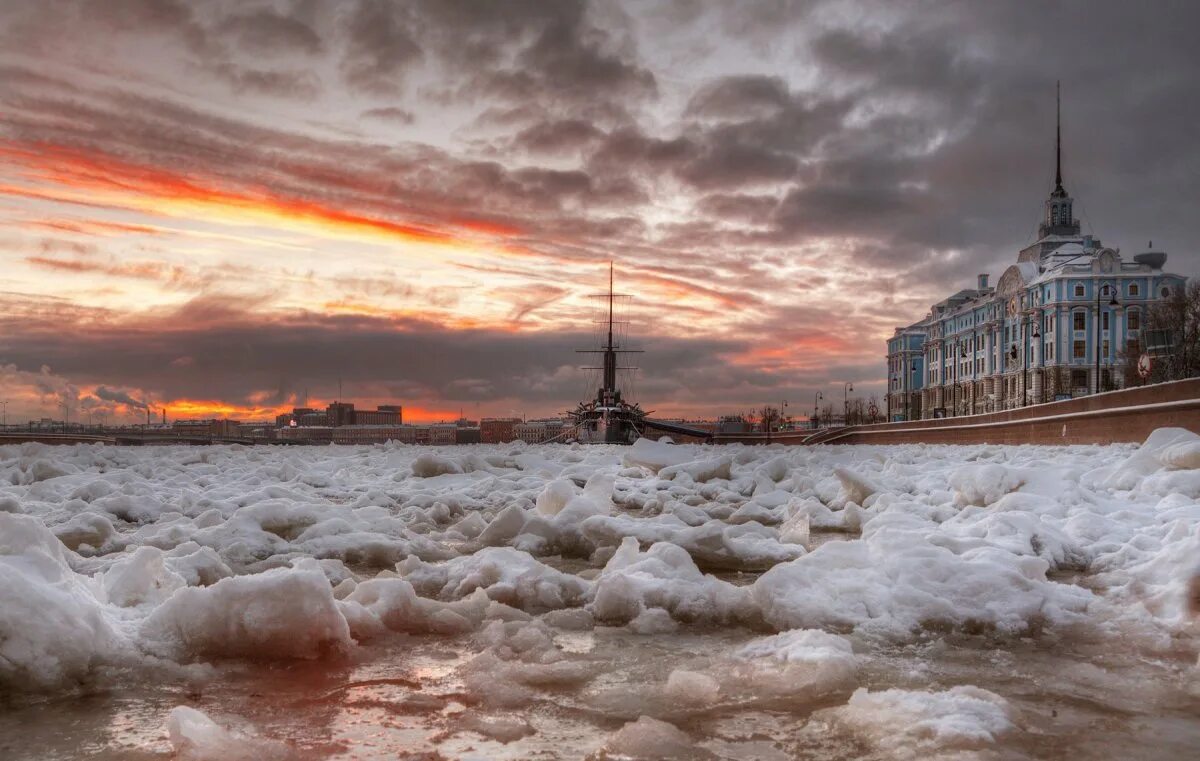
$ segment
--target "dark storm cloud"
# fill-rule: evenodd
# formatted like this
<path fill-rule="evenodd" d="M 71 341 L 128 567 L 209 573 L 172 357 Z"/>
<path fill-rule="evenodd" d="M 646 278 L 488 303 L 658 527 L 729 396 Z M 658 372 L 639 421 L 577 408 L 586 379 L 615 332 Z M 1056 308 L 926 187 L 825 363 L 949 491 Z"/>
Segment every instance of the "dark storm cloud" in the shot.
<path fill-rule="evenodd" d="M 196 299 L 173 314 L 138 322 L 103 322 L 100 330 L 85 315 L 65 333 L 66 320 L 36 321 L 24 305 L 2 296 L 5 315 L 24 311 L 22 330 L 12 332 L 13 320 L 0 316 L 0 359 L 22 369 L 47 365 L 76 384 L 98 383 L 156 389 L 160 398 L 245 400 L 260 390 L 278 387 L 281 377 L 292 386 L 331 390 L 340 379 L 347 383 L 371 385 L 404 384 L 408 393 L 426 400 L 471 401 L 477 397 L 478 384 L 463 383 L 485 369 L 493 398 L 520 398 L 551 408 L 572 404 L 582 391 L 583 374 L 574 370 L 581 361 L 575 349 L 592 345 L 591 334 L 555 333 L 517 333 L 489 330 L 451 330 L 424 321 L 302 314 L 272 320 L 237 310 L 228 298 L 215 295 Z M 722 366 L 720 356 L 745 349 L 742 344 L 728 341 L 700 341 L 651 335 L 643 340 L 650 351 L 645 371 L 665 377 L 678 372 L 680 380 L 674 391 L 705 387 L 704 377 L 738 378 L 738 383 L 763 383 L 756 370 L 733 371 Z M 131 404 L 119 393 L 107 388 L 95 392 L 100 399 Z"/>
<path fill-rule="evenodd" d="M 363 118 L 374 119 L 406 125 L 412 125 L 416 120 L 416 115 L 412 112 L 399 107 L 390 106 L 374 108 L 363 111 L 361 115 Z"/>
<path fill-rule="evenodd" d="M 551 155 L 578 153 L 586 150 L 604 137 L 604 133 L 589 121 L 578 119 L 565 119 L 540 122 L 520 131 L 512 140 L 512 146 L 527 153 Z"/>
<path fill-rule="evenodd" d="M 301 20 L 281 13 L 272 8 L 259 8 L 225 17 L 219 22 L 218 27 L 222 33 L 235 40 L 241 50 L 256 57 L 266 54 L 299 53 L 312 55 L 321 52 L 324 46 L 322 39 L 313 27 Z"/>
<path fill-rule="evenodd" d="M 131 396 L 128 392 L 117 389 L 111 389 L 102 385 L 95 388 L 94 395 L 102 401 L 107 401 L 142 409 L 146 409 L 147 403 Z"/>
<path fill-rule="evenodd" d="M 413 33 L 407 6 L 385 0 L 358 0 L 351 4 L 346 20 L 346 51 L 342 60 L 342 72 L 348 84 L 363 91 L 378 94 L 391 94 L 401 91 L 408 68 L 422 57 L 422 50 Z"/>
<path fill-rule="evenodd" d="M 212 65 L 213 72 L 222 79 L 228 82 L 235 92 L 241 94 L 246 93 L 311 100 L 321 92 L 320 80 L 309 71 L 269 70 L 245 67 L 227 62 Z"/>
<path fill-rule="evenodd" d="M 266 118 L 234 118 L 141 91 L 88 88 L 28 65 L 0 70 L 0 130 L 19 146 L 63 145 L 237 189 L 253 188 L 434 229 L 463 217 L 512 229 L 514 242 L 543 259 L 521 271 L 540 286 L 548 263 L 608 259 L 697 297 L 672 304 L 677 313 L 722 320 L 730 340 L 801 341 L 835 315 L 849 343 L 807 349 L 803 380 L 878 376 L 881 341 L 891 325 L 919 320 L 932 300 L 972 283 L 977 272 L 998 273 L 1030 239 L 1053 173 L 1054 81 L 1062 79 L 1066 182 L 1088 231 L 1130 253 L 1150 238 L 1172 251 L 1170 266 L 1189 275 L 1200 269 L 1200 221 L 1179 209 L 1200 194 L 1200 155 L 1193 134 L 1200 115 L 1200 49 L 1191 38 L 1200 21 L 1200 3 L 1165 3 L 1150 9 L 1124 2 L 777 2 L 627 4 L 529 1 L 482 3 L 463 0 L 305 4 L 306 11 L 259 4 L 207 5 L 121 0 L 88 6 L 88 18 L 105 29 L 173 39 L 190 66 L 243 94 L 320 99 L 338 81 L 369 95 L 349 111 L 381 125 L 436 125 L 442 112 L 467 112 L 469 142 L 450 135 L 438 144 L 318 138 Z M 735 362 L 726 377 L 710 367 L 702 377 L 718 394 L 756 393 L 780 380 L 766 363 L 754 374 Z M 30 32 L 30 8 L 4 39 L 10 51 L 48 38 Z M 540 291 L 514 301 L 513 318 L 539 319 Z M 287 324 L 286 329 L 328 337 L 342 327 Z M 475 394 L 480 372 L 450 362 Z M 43 268 L 85 257 L 42 252 Z M 197 339 L 165 360 L 203 356 Z M 232 320 L 195 307 L 189 317 L 209 323 Z M 51 15 L 50 26 L 75 24 L 72 14 Z M 487 377 L 496 394 L 512 388 Z"/>

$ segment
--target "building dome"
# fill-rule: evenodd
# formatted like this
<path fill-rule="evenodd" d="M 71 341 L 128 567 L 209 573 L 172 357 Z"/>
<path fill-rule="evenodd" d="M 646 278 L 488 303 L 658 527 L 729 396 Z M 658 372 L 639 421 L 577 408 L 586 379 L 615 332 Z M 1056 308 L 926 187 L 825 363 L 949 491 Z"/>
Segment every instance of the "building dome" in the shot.
<path fill-rule="evenodd" d="M 1134 261 L 1139 264 L 1147 266 L 1154 270 L 1161 270 L 1167 259 L 1167 253 L 1159 251 L 1148 251 L 1134 255 Z"/>

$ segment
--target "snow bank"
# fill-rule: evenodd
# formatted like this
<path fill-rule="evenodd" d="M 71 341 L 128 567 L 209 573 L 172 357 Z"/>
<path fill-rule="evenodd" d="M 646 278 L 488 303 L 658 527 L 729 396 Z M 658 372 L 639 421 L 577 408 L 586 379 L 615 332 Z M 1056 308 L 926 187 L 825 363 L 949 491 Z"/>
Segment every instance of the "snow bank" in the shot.
<path fill-rule="evenodd" d="M 689 736 L 671 724 L 649 717 L 643 716 L 635 721 L 627 724 L 609 738 L 605 743 L 604 750 L 613 755 L 635 759 L 699 759 L 712 758 L 711 754 L 695 745 Z"/>
<path fill-rule="evenodd" d="M 890 639 L 906 640 L 922 628 L 948 626 L 970 630 L 986 627 L 1013 634 L 1036 624 L 1074 621 L 1086 608 L 1092 594 L 1082 589 L 1052 582 L 1045 577 L 1050 564 L 1041 558 L 1024 556 L 990 545 L 974 546 L 959 552 L 930 541 L 937 536 L 935 526 L 912 515 L 888 513 L 870 521 L 861 540 L 827 543 L 808 555 L 771 569 L 753 584 L 753 595 L 767 622 L 780 629 L 811 627 L 832 628 L 850 627 Z"/>
<path fill-rule="evenodd" d="M 201 711 L 185 706 L 178 706 L 170 712 L 167 723 L 168 738 L 178 761 L 269 761 L 273 759 L 286 759 L 291 755 L 286 745 L 261 738 L 245 728 L 239 729 L 219 724 Z"/>
<path fill-rule="evenodd" d="M 178 590 L 151 613 L 141 626 L 140 633 L 148 650 L 171 658 L 205 657 L 312 658 L 349 646 L 351 642 L 349 628 L 335 601 L 329 582 L 314 560 L 298 561 L 293 568 L 280 568 L 257 574 L 223 579 L 209 587 L 189 587 Z"/>
<path fill-rule="evenodd" d="M 625 451 L 621 462 L 626 466 L 640 466 L 657 473 L 664 468 L 684 463 L 695 459 L 692 448 L 688 447 L 653 441 L 649 439 L 641 438 Z"/>
<path fill-rule="evenodd" d="M 96 665 L 111 660 L 124 648 L 125 641 L 106 616 L 94 583 L 71 569 L 66 548 L 40 521 L 31 516 L 0 512 L 0 684 L 17 688 L 33 687 L 48 688 L 84 678 Z"/>
<path fill-rule="evenodd" d="M 670 543 L 658 542 L 642 553 L 635 538 L 625 538 L 596 580 L 591 593 L 590 610 L 598 620 L 613 623 L 628 623 L 648 609 L 658 607 L 679 621 L 729 622 L 754 620 L 756 611 L 747 588 L 739 587 L 701 573 L 686 550 Z"/>
<path fill-rule="evenodd" d="M 1155 430 L 1138 449 L 1123 462 L 1113 467 L 1101 468 L 1088 474 L 1087 480 L 1091 485 L 1101 488 L 1123 490 L 1133 490 L 1145 478 L 1164 469 L 1173 470 L 1200 469 L 1200 436 L 1182 428 L 1164 428 Z"/>
<path fill-rule="evenodd" d="M 1007 701 L 992 692 L 971 686 L 957 686 L 945 691 L 910 691 L 896 688 L 873 693 L 861 687 L 851 697 L 847 705 L 830 711 L 829 715 L 882 749 L 889 750 L 903 758 L 960 756 L 962 752 L 987 748 L 1015 728 Z"/>
<path fill-rule="evenodd" d="M 576 576 L 563 573 L 541 563 L 525 552 L 509 548 L 486 548 L 473 554 L 456 558 L 441 564 L 427 564 L 414 557 L 400 564 L 397 569 L 421 596 L 449 600 L 462 599 L 478 589 L 484 590 L 490 599 L 526 610 L 550 610 L 581 605 L 591 584 Z"/>
<path fill-rule="evenodd" d="M 1014 469 L 995 464 L 969 465 L 958 469 L 950 476 L 950 486 L 955 489 L 957 503 L 961 505 L 972 505 L 985 506 L 993 504 L 1005 495 L 1015 491 L 1023 485 L 1024 480 Z"/>
<path fill-rule="evenodd" d="M 713 706 L 736 703 L 773 709 L 798 700 L 833 700 L 857 686 L 857 660 L 883 644 L 909 641 L 929 630 L 987 631 L 1000 639 L 1044 627 L 1084 625 L 1098 639 L 1122 631 L 1122 646 L 1153 651 L 1190 646 L 1195 625 L 1188 603 L 1200 549 L 1200 437 L 1180 429 L 1161 429 L 1140 446 L 710 447 L 642 440 L 626 448 L 512 445 L 430 449 L 410 446 L 313 448 L 0 446 L 0 680 L 6 684 L 66 686 L 107 665 L 127 667 L 149 653 L 159 659 L 312 657 L 392 632 L 480 638 L 497 623 L 525 627 L 533 620 L 562 636 L 590 637 L 607 624 L 625 627 L 617 636 L 687 633 L 689 624 L 769 626 L 783 634 L 683 668 L 672 683 L 669 668 L 650 677 L 651 691 L 706 694 L 709 678 L 719 685 Z M 538 640 L 538 626 L 482 645 L 507 676 L 494 700 L 529 700 L 539 679 L 585 679 L 601 667 L 580 665 L 554 648 L 522 649 L 508 641 Z M 1089 574 L 1097 593 L 1049 580 L 1064 569 Z M 741 587 L 704 572 L 766 571 L 754 584 Z M 637 705 L 613 716 L 677 718 L 661 705 Z M 817 630 L 847 633 L 860 655 L 843 640 Z M 471 672 L 486 683 L 486 658 Z"/>

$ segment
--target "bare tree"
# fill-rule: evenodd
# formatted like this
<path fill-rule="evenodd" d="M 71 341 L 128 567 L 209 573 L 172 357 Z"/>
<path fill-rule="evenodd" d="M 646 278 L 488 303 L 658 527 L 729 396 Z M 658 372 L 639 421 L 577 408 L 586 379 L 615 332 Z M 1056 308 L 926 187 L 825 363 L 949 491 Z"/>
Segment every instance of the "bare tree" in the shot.
<path fill-rule="evenodd" d="M 821 411 L 821 418 L 826 425 L 832 425 L 834 418 L 834 409 L 832 404 L 826 404 Z"/>
<path fill-rule="evenodd" d="M 773 430 L 777 430 L 781 422 L 780 409 L 767 405 L 756 411 L 756 415 L 759 420 L 762 431 L 767 432 Z"/>
<path fill-rule="evenodd" d="M 1200 281 L 1193 281 L 1184 288 L 1177 288 L 1166 298 L 1150 304 L 1146 309 L 1138 340 L 1123 349 L 1127 367 L 1135 364 L 1142 353 L 1147 352 L 1152 355 L 1152 368 L 1147 383 L 1156 383 L 1200 376 Z"/>

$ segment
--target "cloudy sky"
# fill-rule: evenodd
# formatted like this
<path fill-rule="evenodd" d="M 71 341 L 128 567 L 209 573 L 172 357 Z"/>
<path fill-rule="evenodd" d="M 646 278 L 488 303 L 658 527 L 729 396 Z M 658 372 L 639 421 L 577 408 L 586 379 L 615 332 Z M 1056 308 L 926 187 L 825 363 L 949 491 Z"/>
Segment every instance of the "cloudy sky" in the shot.
<path fill-rule="evenodd" d="M 1087 231 L 1131 254 L 1153 239 L 1182 275 L 1200 273 L 1200 156 L 1195 137 L 1200 116 L 1200 2 L 1060 2 L 692 2 L 284 0 L 0 0 L 0 398 L 7 399 L 9 420 L 46 416 L 137 418 L 146 400 L 172 416 L 265 417 L 304 398 L 319 404 L 341 396 L 363 403 L 403 402 L 409 419 L 558 412 L 589 392 L 574 349 L 591 342 L 594 310 L 587 296 L 603 287 L 611 259 L 641 357 L 636 396 L 657 413 L 716 416 L 786 399 L 802 415 L 818 389 L 837 399 L 846 380 L 864 396 L 883 392 L 885 338 L 983 271 L 996 277 L 1031 238 L 1053 179 L 1054 82 L 1062 79 L 1066 183 Z"/>

